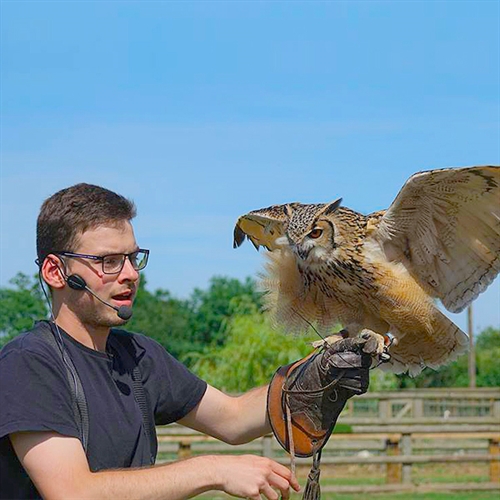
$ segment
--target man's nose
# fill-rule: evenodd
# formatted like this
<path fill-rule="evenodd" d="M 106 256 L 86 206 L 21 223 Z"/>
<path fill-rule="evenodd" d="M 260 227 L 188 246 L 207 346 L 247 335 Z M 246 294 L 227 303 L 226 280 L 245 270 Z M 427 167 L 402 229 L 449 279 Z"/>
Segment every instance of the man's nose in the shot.
<path fill-rule="evenodd" d="M 136 281 L 139 277 L 139 273 L 133 266 L 129 256 L 128 255 L 125 259 L 124 265 L 121 272 L 119 277 L 120 281 Z"/>

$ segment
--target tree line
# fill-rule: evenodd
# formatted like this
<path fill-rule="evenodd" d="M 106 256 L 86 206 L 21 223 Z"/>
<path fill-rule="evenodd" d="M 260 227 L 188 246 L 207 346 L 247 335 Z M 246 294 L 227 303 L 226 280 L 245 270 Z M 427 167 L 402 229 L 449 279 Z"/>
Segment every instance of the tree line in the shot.
<path fill-rule="evenodd" d="M 147 280 L 143 277 L 138 290 L 132 318 L 127 325 L 128 330 L 145 334 L 154 339 L 201 377 L 222 390 L 238 392 L 267 383 L 278 366 L 292 362 L 311 351 L 310 341 L 318 339 L 313 331 L 309 331 L 303 336 L 291 335 L 274 325 L 262 308 L 262 297 L 253 279 L 248 278 L 242 281 L 227 277 L 213 277 L 206 289 L 195 288 L 187 299 L 176 298 L 167 289 L 147 290 Z M 31 328 L 34 321 L 49 318 L 49 310 L 36 276 L 31 277 L 19 272 L 10 282 L 9 287 L 0 287 L 0 347 L 20 333 Z M 464 387 L 468 385 L 467 356 L 463 356 L 456 361 L 436 371 L 428 368 L 415 378 L 404 375 L 399 376 L 376 369 L 371 372 L 371 386 L 372 390 L 425 387 Z M 489 326 L 476 337 L 477 386 L 500 386 L 500 330 Z"/>

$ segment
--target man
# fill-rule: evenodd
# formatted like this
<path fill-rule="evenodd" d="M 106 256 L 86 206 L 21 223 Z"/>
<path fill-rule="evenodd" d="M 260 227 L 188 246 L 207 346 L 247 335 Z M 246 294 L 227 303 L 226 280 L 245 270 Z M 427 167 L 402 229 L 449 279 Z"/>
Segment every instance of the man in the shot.
<path fill-rule="evenodd" d="M 131 223 L 136 209 L 130 201 L 104 188 L 86 184 L 79 184 L 58 192 L 44 202 L 37 221 L 37 251 L 41 277 L 50 289 L 53 321 L 41 323 L 32 331 L 21 334 L 0 352 L 0 498 L 91 499 L 185 499 L 209 490 L 221 490 L 231 495 L 258 500 L 263 495 L 270 500 L 289 498 L 290 488 L 299 489 L 297 480 L 287 468 L 267 458 L 255 456 L 200 456 L 162 466 L 149 466 L 153 456 L 134 388 L 133 367 L 139 368 L 148 411 L 158 426 L 175 421 L 233 444 L 246 442 L 271 431 L 266 415 L 266 386 L 237 397 L 229 397 L 196 377 L 151 339 L 119 329 L 130 315 L 139 280 L 139 272 L 147 264 L 148 252 L 138 248 Z M 68 373 L 76 380 L 75 371 L 83 387 L 88 407 L 89 433 L 85 452 L 73 405 L 74 399 Z M 65 361 L 39 333 L 44 329 L 50 331 L 70 361 Z"/>

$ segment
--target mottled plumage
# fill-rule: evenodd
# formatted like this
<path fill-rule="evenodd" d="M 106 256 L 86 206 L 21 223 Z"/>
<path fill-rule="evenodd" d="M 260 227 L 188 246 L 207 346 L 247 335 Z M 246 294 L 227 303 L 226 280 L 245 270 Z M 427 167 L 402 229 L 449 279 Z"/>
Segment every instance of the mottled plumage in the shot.
<path fill-rule="evenodd" d="M 397 339 L 390 351 L 393 359 L 385 366 L 397 372 L 409 371 L 413 376 L 427 366 L 435 368 L 454 359 L 467 349 L 467 336 L 438 310 L 433 299 L 439 299 L 447 309 L 453 312 L 461 311 L 491 283 L 500 270 L 500 166 L 485 166 L 426 171 L 415 174 L 406 183 L 388 210 L 376 212 L 366 216 L 340 205 L 340 200 L 327 204 L 301 204 L 296 202 L 252 211 L 238 219 L 234 233 L 234 247 L 241 245 L 246 236 L 257 249 L 262 245 L 270 251 L 262 282 L 269 306 L 278 322 L 295 331 L 306 329 L 306 320 L 314 323 L 326 333 L 340 322 L 352 337 L 366 328 L 380 335 L 390 332 Z"/>

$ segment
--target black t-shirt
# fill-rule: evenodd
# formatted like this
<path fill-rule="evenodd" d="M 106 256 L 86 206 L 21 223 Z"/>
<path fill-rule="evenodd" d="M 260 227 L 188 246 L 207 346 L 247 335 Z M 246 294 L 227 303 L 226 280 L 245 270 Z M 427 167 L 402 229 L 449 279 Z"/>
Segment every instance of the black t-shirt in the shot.
<path fill-rule="evenodd" d="M 132 369 L 129 357 L 123 355 L 123 345 L 129 347 L 139 367 L 149 408 L 157 425 L 163 425 L 177 421 L 191 411 L 200 401 L 208 386 L 173 357 L 160 345 L 148 337 L 120 330 L 112 330 L 108 338 L 106 352 L 95 351 L 81 344 L 60 329 L 66 350 L 71 358 L 83 386 L 89 412 L 89 435 L 87 457 L 92 471 L 117 468 L 138 467 L 149 464 L 149 440 L 143 428 L 143 419 L 132 388 Z M 20 335 L 0 350 L 0 499 L 22 499 L 41 498 L 13 451 L 8 434 L 20 431 L 54 431 L 63 435 L 79 438 L 78 426 L 74 416 L 72 396 L 64 363 L 51 345 L 37 334 L 35 330 Z M 49 328 L 48 322 L 39 322 L 38 328 Z"/>

